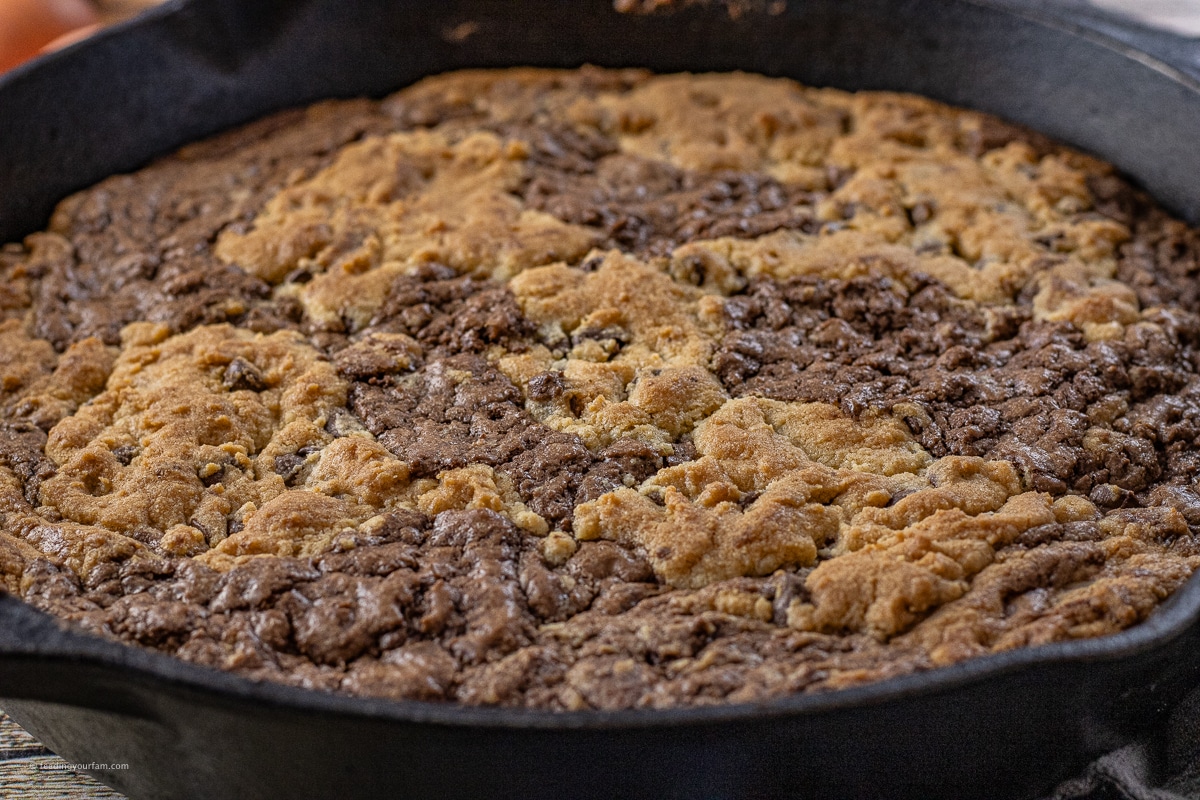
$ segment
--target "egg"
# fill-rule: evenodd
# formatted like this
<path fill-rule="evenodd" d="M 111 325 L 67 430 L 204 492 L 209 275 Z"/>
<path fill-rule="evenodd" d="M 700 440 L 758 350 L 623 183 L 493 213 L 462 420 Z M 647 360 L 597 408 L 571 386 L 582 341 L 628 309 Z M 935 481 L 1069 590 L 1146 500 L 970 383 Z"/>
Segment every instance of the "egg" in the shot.
<path fill-rule="evenodd" d="M 43 47 L 68 33 L 96 23 L 99 19 L 96 9 L 86 0 L 0 0 L 0 72 L 5 71 L 36 55 Z"/>

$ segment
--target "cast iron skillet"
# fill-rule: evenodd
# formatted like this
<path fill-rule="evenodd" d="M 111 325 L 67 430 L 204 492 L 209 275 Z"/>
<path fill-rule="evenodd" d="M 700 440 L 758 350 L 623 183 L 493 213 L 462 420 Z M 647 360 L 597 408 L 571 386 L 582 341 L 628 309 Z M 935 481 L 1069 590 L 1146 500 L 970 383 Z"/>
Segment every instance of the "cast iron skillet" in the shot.
<path fill-rule="evenodd" d="M 101 765 L 92 774 L 135 798 L 555 797 L 1033 797 L 1154 723 L 1200 678 L 1200 584 L 1194 579 L 1147 622 L 1117 636 L 1017 651 L 866 687 L 757 705 L 694 710 L 553 714 L 347 698 L 248 681 L 70 631 L 9 596 L 0 600 L 0 706 L 68 761 Z M 409 0 L 177 0 L 135 22 L 0 79 L 0 242 L 42 227 L 54 203 L 68 193 L 188 141 L 276 109 L 330 96 L 379 95 L 431 73 L 467 66 L 632 64 L 663 71 L 746 69 L 840 87 L 908 90 L 1001 114 L 1110 159 L 1183 216 L 1200 219 L 1200 82 L 1133 47 L 1110 20 L 1086 27 L 1054 17 L 1027 0 L 789 0 L 782 15 L 751 14 L 732 22 L 718 9 L 695 9 L 671 16 L 633 17 L 614 14 L 609 0 L 460 0 L 432 3 Z M 476 31 L 460 43 L 448 33 L 468 21 Z"/>

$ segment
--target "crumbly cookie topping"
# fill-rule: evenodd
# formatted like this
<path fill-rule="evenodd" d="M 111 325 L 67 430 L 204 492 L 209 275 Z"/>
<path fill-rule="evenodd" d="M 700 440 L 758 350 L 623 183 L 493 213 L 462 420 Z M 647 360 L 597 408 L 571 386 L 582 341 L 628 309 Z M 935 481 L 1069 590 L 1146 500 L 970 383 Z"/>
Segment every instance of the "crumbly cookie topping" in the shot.
<path fill-rule="evenodd" d="M 357 694 L 557 709 L 655 707 L 735 702 L 855 685 L 1016 647 L 1116 632 L 1145 618 L 1200 566 L 1199 235 L 1129 187 L 1107 165 L 980 114 L 898 94 L 849 94 L 750 75 L 665 76 L 587 69 L 461 72 L 429 79 L 379 102 L 335 102 L 283 114 L 187 148 L 132 175 L 114 177 L 61 203 L 48 230 L 0 250 L 0 586 L 91 631 L 252 677 Z"/>

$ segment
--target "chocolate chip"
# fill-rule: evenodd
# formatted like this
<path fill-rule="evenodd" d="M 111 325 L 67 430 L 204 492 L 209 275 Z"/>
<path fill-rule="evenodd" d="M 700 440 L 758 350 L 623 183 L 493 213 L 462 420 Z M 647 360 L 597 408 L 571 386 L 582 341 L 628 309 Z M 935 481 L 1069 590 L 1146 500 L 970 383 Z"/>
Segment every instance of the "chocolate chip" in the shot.
<path fill-rule="evenodd" d="M 579 264 L 577 268 L 584 272 L 594 272 L 598 270 L 604 261 L 603 255 L 594 255 L 585 259 Z"/>
<path fill-rule="evenodd" d="M 539 402 L 545 402 L 555 399 L 564 393 L 566 386 L 560 372 L 548 371 L 537 374 L 528 381 L 528 394 L 530 399 Z"/>
<path fill-rule="evenodd" d="M 319 451 L 320 447 L 312 446 L 305 446 L 293 453 L 279 455 L 274 458 L 274 471 L 284 479 L 285 485 L 292 486 L 302 482 L 304 468 L 308 462 L 308 456 Z"/>
<path fill-rule="evenodd" d="M 305 284 L 312 280 L 313 276 L 312 271 L 305 267 L 297 267 L 285 276 L 285 283 L 296 284 Z"/>
<path fill-rule="evenodd" d="M 205 525 L 194 519 L 189 519 L 187 523 L 189 526 L 194 528 L 199 531 L 204 537 L 206 543 L 211 543 L 211 533 Z"/>
<path fill-rule="evenodd" d="M 221 464 L 217 464 L 215 470 L 210 471 L 206 468 L 202 468 L 201 473 L 201 481 L 205 487 L 209 487 L 221 482 L 224 476 L 225 470 L 225 466 Z"/>
<path fill-rule="evenodd" d="M 921 201 L 907 209 L 909 220 L 913 227 L 923 225 L 935 216 L 935 204 L 931 201 Z"/>
<path fill-rule="evenodd" d="M 223 375 L 222 382 L 225 387 L 232 391 L 245 390 L 260 392 L 268 388 L 268 383 L 259 369 L 242 357 L 236 357 L 228 366 Z"/>

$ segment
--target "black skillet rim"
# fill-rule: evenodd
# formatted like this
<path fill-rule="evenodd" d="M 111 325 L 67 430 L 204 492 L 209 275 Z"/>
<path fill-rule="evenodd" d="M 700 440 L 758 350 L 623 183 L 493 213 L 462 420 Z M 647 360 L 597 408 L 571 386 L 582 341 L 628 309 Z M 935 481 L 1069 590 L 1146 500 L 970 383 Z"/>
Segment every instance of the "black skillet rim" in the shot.
<path fill-rule="evenodd" d="M 760 702 L 689 708 L 559 711 L 467 706 L 445 703 L 352 696 L 245 678 L 232 673 L 192 664 L 164 654 L 86 634 L 0 590 L 0 621 L 17 623 L 18 640 L 13 648 L 0 625 L 0 659 L 20 666 L 44 663 L 119 672 L 126 682 L 145 682 L 155 690 L 197 695 L 209 705 L 239 705 L 253 701 L 259 708 L 320 713 L 364 719 L 486 729 L 575 730 L 643 729 L 752 721 L 866 708 L 992 681 L 1025 670 L 1117 662 L 1164 648 L 1200 624 L 1200 571 L 1178 589 L 1145 620 L 1121 632 L 1097 638 L 1064 641 L 978 657 L 961 663 L 840 690 L 784 696 Z M 1200 81 L 1141 49 L 1095 29 L 1039 9 L 1008 4 L 1002 0 L 958 0 L 962 3 L 1012 16 L 1077 37 L 1139 63 L 1193 93 L 1200 94 Z M 192 0 L 170 0 L 78 43 L 18 67 L 0 78 L 0 90 L 44 65 L 65 58 L 80 48 L 121 35 L 122 31 L 186 10 Z M 40 641 L 20 640 L 21 633 L 33 633 Z M 39 646 L 42 636 L 54 643 L 49 647 Z M 20 699 L 29 693 L 13 692 L 10 699 Z"/>

